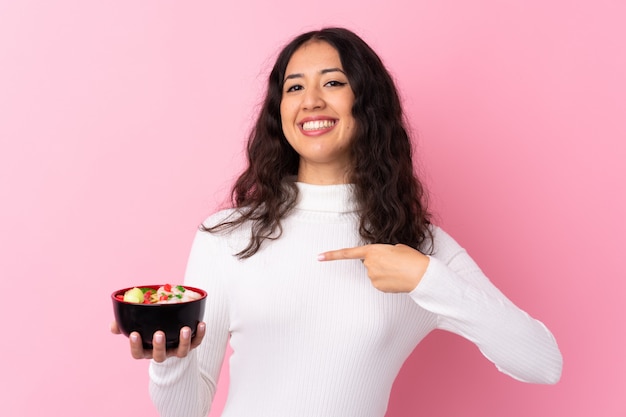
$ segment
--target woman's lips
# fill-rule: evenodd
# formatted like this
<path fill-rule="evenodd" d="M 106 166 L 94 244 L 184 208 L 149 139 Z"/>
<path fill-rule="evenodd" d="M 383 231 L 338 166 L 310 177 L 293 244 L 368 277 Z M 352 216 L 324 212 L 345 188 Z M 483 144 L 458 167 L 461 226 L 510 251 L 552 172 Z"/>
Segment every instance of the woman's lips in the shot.
<path fill-rule="evenodd" d="M 337 119 L 316 119 L 314 120 L 305 120 L 299 124 L 300 129 L 305 135 L 309 135 L 311 136 L 325 133 L 333 129 L 337 122 Z"/>

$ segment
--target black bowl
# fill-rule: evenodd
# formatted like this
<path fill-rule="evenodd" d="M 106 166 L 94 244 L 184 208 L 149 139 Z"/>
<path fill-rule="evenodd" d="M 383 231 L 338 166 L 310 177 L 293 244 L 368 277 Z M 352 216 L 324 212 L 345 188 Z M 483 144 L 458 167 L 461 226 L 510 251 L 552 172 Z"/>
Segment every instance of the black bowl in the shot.
<path fill-rule="evenodd" d="M 178 346 L 180 329 L 186 325 L 192 330 L 192 338 L 195 334 L 198 323 L 203 319 L 207 294 L 205 290 L 187 286 L 182 287 L 192 290 L 201 294 L 201 298 L 193 301 L 171 304 L 143 304 L 124 302 L 116 297 L 123 294 L 134 287 L 114 291 L 111 296 L 113 304 L 114 314 L 118 327 L 122 334 L 129 336 L 131 332 L 136 331 L 141 335 L 144 349 L 152 349 L 152 339 L 155 331 L 160 330 L 164 332 L 166 337 L 166 348 L 173 348 Z M 143 285 L 137 287 L 158 289 L 161 285 Z"/>

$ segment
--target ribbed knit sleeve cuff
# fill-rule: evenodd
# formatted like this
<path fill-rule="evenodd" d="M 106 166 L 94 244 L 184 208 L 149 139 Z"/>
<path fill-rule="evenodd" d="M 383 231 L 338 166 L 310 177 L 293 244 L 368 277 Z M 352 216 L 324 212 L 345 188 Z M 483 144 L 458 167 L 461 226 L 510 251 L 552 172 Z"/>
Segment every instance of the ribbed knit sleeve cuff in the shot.
<path fill-rule="evenodd" d="M 151 360 L 149 368 L 149 376 L 152 382 L 153 383 L 160 386 L 166 386 L 174 384 L 179 381 L 187 375 L 187 370 L 191 367 L 197 367 L 196 361 L 196 352 L 192 350 L 186 358 L 171 357 L 160 363 L 153 360 Z"/>

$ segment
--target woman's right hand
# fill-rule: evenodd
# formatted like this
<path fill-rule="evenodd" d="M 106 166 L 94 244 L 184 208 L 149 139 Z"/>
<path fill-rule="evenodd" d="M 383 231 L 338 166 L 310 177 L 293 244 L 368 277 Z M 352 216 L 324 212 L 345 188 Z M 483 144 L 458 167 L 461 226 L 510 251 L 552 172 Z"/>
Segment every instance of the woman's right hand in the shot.
<path fill-rule="evenodd" d="M 162 362 L 169 357 L 175 356 L 181 358 L 187 356 L 190 351 L 195 348 L 201 343 L 206 331 L 206 326 L 204 322 L 200 322 L 197 327 L 195 336 L 191 338 L 191 329 L 185 325 L 180 331 L 180 342 L 177 348 L 165 349 L 165 334 L 161 331 L 155 332 L 153 336 L 153 349 L 144 349 L 142 344 L 141 337 L 138 332 L 132 332 L 129 336 L 130 348 L 132 357 L 136 359 L 153 359 L 157 362 Z M 116 322 L 114 320 L 110 326 L 111 332 L 115 334 L 121 334 Z"/>

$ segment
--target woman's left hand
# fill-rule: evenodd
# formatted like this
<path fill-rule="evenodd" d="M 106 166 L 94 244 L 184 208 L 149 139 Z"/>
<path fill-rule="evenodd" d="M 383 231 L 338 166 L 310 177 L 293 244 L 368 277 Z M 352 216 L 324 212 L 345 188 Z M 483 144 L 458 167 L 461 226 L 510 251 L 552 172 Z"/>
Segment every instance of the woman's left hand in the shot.
<path fill-rule="evenodd" d="M 372 244 L 357 247 L 328 251 L 318 255 L 318 261 L 332 261 L 337 260 L 360 259 L 368 271 L 368 275 L 374 287 L 381 291 L 390 293 L 411 292 L 419 283 L 429 263 L 429 258 L 420 252 L 404 244 L 391 245 L 385 244 Z"/>

